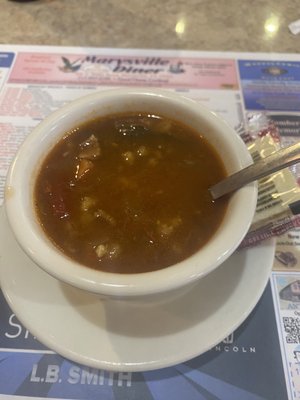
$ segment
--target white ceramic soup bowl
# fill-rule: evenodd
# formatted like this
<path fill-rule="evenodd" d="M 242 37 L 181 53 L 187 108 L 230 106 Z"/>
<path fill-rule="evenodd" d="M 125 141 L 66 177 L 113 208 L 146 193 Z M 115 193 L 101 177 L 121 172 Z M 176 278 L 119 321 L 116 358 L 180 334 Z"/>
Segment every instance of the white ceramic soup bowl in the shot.
<path fill-rule="evenodd" d="M 97 117 L 120 112 L 135 111 L 162 115 L 182 122 L 200 132 L 217 150 L 223 161 L 229 175 L 253 162 L 245 145 L 232 128 L 213 113 L 194 101 L 170 92 L 149 89 L 127 89 L 102 91 L 81 98 L 63 107 L 42 121 L 25 140 L 18 152 L 8 174 L 5 193 L 5 206 L 9 223 L 18 242 L 25 252 L 40 268 L 60 280 L 81 289 L 108 297 L 129 298 L 161 294 L 185 287 L 203 277 L 225 261 L 236 249 L 249 229 L 256 207 L 257 193 L 256 184 L 250 184 L 239 190 L 231 196 L 225 216 L 218 230 L 205 246 L 188 258 L 174 265 L 157 271 L 135 274 L 124 274 L 101 272 L 81 265 L 63 254 L 47 237 L 37 219 L 33 199 L 34 184 L 39 167 L 46 156 L 63 135 L 83 122 Z"/>

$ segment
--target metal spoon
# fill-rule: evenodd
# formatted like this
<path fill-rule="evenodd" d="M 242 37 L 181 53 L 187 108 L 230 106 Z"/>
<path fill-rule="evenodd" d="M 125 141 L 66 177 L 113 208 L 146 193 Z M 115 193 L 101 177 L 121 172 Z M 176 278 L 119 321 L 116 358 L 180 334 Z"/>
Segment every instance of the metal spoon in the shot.
<path fill-rule="evenodd" d="M 224 195 L 232 192 L 240 188 L 249 183 L 262 178 L 284 168 L 297 163 L 300 162 L 300 142 L 296 144 L 278 151 L 267 157 L 262 159 L 243 169 L 227 177 L 218 183 L 209 188 L 209 190 L 214 200 Z"/>

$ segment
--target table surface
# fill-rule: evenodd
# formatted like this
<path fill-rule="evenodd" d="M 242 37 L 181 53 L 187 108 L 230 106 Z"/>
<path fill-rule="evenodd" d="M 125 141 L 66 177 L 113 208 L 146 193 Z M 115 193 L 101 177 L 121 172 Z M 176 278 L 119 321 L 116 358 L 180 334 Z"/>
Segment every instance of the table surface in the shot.
<path fill-rule="evenodd" d="M 295 53 L 299 51 L 300 35 L 292 35 L 287 25 L 300 18 L 300 11 L 297 0 L 175 0 L 70 0 L 38 0 L 27 2 L 0 0 L 1 21 L 0 28 L 0 43 L 11 45 L 15 44 L 122 48 L 164 49 L 208 51 L 265 52 L 269 55 L 261 60 L 271 60 L 271 53 Z M 78 372 L 79 365 L 74 366 L 56 355 L 36 352 L 33 357 L 26 349 L 41 349 L 33 337 L 20 335 L 12 342 L 10 336 L 18 326 L 10 319 L 12 314 L 0 293 L 1 315 L 7 335 L 0 335 L 3 362 L 0 367 L 0 376 L 4 378 L 0 391 L 25 396 L 62 396 L 62 386 L 59 381 L 50 384 L 37 368 L 40 364 L 42 371 L 57 367 L 65 383 L 64 388 L 66 398 L 77 398 L 82 395 L 88 398 L 95 398 L 107 393 L 119 393 L 119 398 L 130 398 L 141 392 L 141 398 L 150 398 L 149 393 L 158 393 L 155 399 L 170 391 L 166 398 L 194 398 L 196 390 L 214 397 L 226 396 L 231 399 L 233 393 L 240 398 L 239 393 L 275 399 L 285 399 L 285 378 L 289 379 L 287 389 L 300 388 L 299 366 L 294 354 L 300 355 L 299 346 L 289 341 L 280 353 L 279 337 L 287 340 L 290 331 L 294 332 L 294 324 L 298 324 L 298 317 L 291 317 L 292 310 L 280 308 L 279 293 L 299 281 L 299 269 L 291 274 L 273 276 L 271 281 L 277 301 L 273 303 L 271 287 L 267 287 L 263 299 L 249 319 L 223 343 L 200 357 L 160 375 L 144 374 L 133 376 L 131 387 L 111 387 L 111 377 L 105 378 L 104 385 L 95 390 L 94 385 L 85 384 L 80 388 L 68 380 L 73 369 Z M 71 86 L 62 97 L 58 90 L 47 87 L 47 80 L 44 76 L 44 88 L 30 88 L 30 93 L 38 99 L 44 93 L 42 112 L 47 112 L 62 101 L 70 100 L 74 93 Z M 230 113 L 230 100 L 237 109 L 236 103 L 241 101 L 234 97 L 234 90 L 223 90 L 220 101 L 214 102 L 216 94 L 211 93 L 205 100 Z M 24 134 L 33 124 L 33 118 L 14 118 L 15 108 L 5 121 L 18 131 L 12 130 L 8 139 L 18 132 Z M 299 90 L 298 68 L 292 64 L 288 66 L 287 80 L 294 77 L 292 87 L 298 97 Z M 18 89 L 25 94 L 29 92 L 25 83 L 3 86 L 1 90 Z M 16 111 L 21 117 L 23 110 L 21 102 L 17 102 L 17 94 L 10 98 L 8 93 L 7 100 L 16 102 Z M 52 54 L 53 60 L 61 62 L 62 50 L 57 50 L 58 55 Z M 27 373 L 25 380 L 16 366 L 20 366 Z M 26 69 L 21 57 L 19 74 Z M 287 97 L 281 96 L 283 106 L 290 98 L 290 92 Z M 285 376 L 282 366 L 284 361 L 289 366 Z M 86 54 L 75 49 L 68 54 Z M 300 308 L 299 303 L 291 301 L 291 306 Z M 267 91 L 266 99 L 272 99 L 271 91 Z M 22 350 L 9 353 L 13 346 Z M 283 116 L 284 121 L 293 122 L 292 118 Z M 274 60 L 285 60 L 285 57 L 274 56 Z M 281 323 L 284 319 L 288 320 L 286 329 Z M 54 67 L 56 77 L 61 69 Z M 187 374 L 183 380 L 178 374 Z M 14 47 L 10 46 L 12 52 L 17 53 Z M 244 95 L 240 86 L 239 94 Z M 30 102 L 32 98 L 24 96 Z M 40 382 L 38 389 L 35 382 Z"/>
<path fill-rule="evenodd" d="M 288 24 L 300 18 L 299 2 L 292 0 L 246 0 L 101 0 L 42 0 L 24 1 L 0 0 L 1 17 L 0 32 L 0 42 L 6 44 L 26 44 L 101 47 L 171 49 L 225 51 L 297 53 L 299 49 L 300 35 L 294 35 L 289 31 Z"/>

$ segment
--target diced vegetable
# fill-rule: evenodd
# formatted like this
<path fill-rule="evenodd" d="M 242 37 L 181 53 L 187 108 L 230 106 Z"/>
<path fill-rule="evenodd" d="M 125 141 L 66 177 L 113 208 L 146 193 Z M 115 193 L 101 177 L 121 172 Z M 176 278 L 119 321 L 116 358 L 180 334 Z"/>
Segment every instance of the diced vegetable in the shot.
<path fill-rule="evenodd" d="M 134 152 L 129 151 L 127 151 L 123 153 L 122 152 L 122 156 L 125 161 L 130 165 L 133 165 L 134 161 L 135 161 L 135 157 L 133 153 Z"/>
<path fill-rule="evenodd" d="M 94 214 L 96 218 L 102 219 L 103 220 L 107 222 L 112 225 L 115 225 L 116 223 L 115 219 L 109 214 L 105 211 L 101 209 L 98 209 Z"/>
<path fill-rule="evenodd" d="M 92 161 L 85 159 L 80 159 L 79 163 L 76 168 L 75 178 L 78 179 L 80 179 L 93 168 L 93 164 L 94 165 Z"/>
<path fill-rule="evenodd" d="M 157 222 L 157 226 L 159 234 L 163 237 L 169 236 L 169 235 L 173 234 L 177 227 L 182 224 L 182 219 L 178 216 L 171 219 L 166 222 L 161 222 L 159 219 Z"/>
<path fill-rule="evenodd" d="M 84 211 L 88 211 L 95 206 L 97 202 L 96 199 L 88 196 L 84 196 L 82 199 L 81 204 L 81 209 Z"/>
<path fill-rule="evenodd" d="M 107 246 L 108 245 L 101 244 L 97 246 L 95 250 L 96 252 L 97 257 L 100 259 L 106 255 L 108 251 Z"/>
<path fill-rule="evenodd" d="M 97 158 L 101 155 L 101 151 L 99 143 L 97 138 L 92 134 L 88 139 L 80 144 L 80 149 L 79 155 L 78 155 L 80 159 L 91 160 L 93 160 Z"/>
<path fill-rule="evenodd" d="M 99 244 L 95 249 L 96 254 L 99 259 L 106 257 L 110 259 L 112 259 L 118 257 L 120 253 L 120 246 L 117 244 Z"/>

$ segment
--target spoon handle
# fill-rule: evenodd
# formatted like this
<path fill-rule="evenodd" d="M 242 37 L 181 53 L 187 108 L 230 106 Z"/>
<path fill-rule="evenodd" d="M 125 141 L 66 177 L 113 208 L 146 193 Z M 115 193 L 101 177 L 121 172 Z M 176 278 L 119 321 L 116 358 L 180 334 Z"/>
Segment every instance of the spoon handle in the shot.
<path fill-rule="evenodd" d="M 282 149 L 265 158 L 263 158 L 249 166 L 229 176 L 220 182 L 212 186 L 209 190 L 214 200 L 222 196 L 238 189 L 250 182 L 260 179 L 277 171 L 294 164 L 300 161 L 300 142 Z"/>

